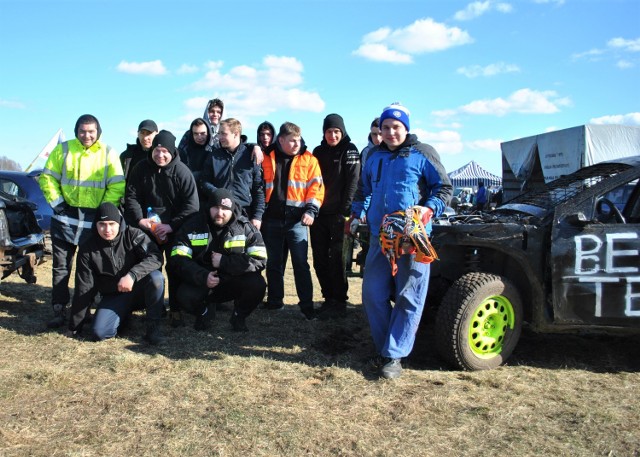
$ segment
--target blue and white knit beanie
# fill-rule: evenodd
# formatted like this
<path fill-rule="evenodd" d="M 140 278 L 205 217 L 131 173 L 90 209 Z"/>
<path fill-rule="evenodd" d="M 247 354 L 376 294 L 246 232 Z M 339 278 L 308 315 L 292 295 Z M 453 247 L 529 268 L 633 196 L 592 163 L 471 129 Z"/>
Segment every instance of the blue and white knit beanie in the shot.
<path fill-rule="evenodd" d="M 382 124 L 385 119 L 392 119 L 397 120 L 403 123 L 408 131 L 410 130 L 410 123 L 409 119 L 410 113 L 408 109 L 400 104 L 401 103 L 396 102 L 384 108 L 380 118 L 379 124 L 381 129 Z"/>

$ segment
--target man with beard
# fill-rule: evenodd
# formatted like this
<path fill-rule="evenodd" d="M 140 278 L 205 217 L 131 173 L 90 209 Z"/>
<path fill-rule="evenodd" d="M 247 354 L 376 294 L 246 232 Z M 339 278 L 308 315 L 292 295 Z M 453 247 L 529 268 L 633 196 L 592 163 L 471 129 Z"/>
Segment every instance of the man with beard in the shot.
<path fill-rule="evenodd" d="M 356 146 L 351 142 L 346 130 L 343 118 L 337 114 L 330 114 L 324 118 L 323 129 L 324 137 L 320 145 L 314 149 L 313 154 L 318 160 L 325 189 L 324 199 L 317 218 L 310 228 L 310 234 L 314 267 L 324 300 L 317 316 L 321 320 L 343 316 L 346 312 L 348 284 L 343 258 L 344 230 L 345 221 L 350 215 L 353 197 L 356 191 L 360 172 L 360 155 Z"/>
<path fill-rule="evenodd" d="M 162 263 L 162 253 L 143 231 L 137 228 L 127 226 L 117 208 L 111 203 L 105 202 L 98 208 L 92 233 L 88 239 L 80 246 L 76 267 L 75 288 L 69 328 L 69 336 L 76 335 L 81 329 L 89 309 L 97 293 L 101 294 L 102 298 L 98 306 L 93 323 L 93 335 L 98 341 L 116 336 L 119 327 L 126 321 L 133 310 L 146 308 L 147 330 L 144 338 L 152 345 L 161 344 L 164 340 L 159 325 L 164 299 L 164 278 L 160 270 Z"/>
<path fill-rule="evenodd" d="M 264 298 L 266 283 L 261 273 L 266 264 L 266 249 L 259 230 L 243 216 L 230 190 L 219 188 L 212 192 L 208 201 L 208 211 L 203 211 L 193 216 L 185 223 L 176 236 L 169 262 L 169 269 L 182 280 L 178 292 L 178 300 L 183 310 L 196 315 L 195 330 L 208 330 L 215 315 L 215 303 L 233 300 L 234 306 L 230 321 L 233 331 L 248 331 L 245 320 Z"/>

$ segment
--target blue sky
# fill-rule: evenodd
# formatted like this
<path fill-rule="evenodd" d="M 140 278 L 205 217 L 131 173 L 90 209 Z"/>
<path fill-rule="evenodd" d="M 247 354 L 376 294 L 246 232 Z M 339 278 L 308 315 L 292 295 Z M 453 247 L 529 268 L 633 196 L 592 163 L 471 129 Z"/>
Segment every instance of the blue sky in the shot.
<path fill-rule="evenodd" d="M 60 127 L 71 138 L 75 121 L 83 113 L 95 114 L 102 124 L 104 140 L 120 152 L 135 139 L 137 124 L 148 117 L 180 137 L 194 118 L 202 115 L 207 100 L 217 96 L 226 102 L 224 117 L 238 117 L 250 139 L 255 141 L 257 124 L 266 119 L 278 127 L 284 120 L 300 124 L 306 144 L 313 149 L 322 139 L 322 119 L 331 112 L 343 115 L 348 133 L 359 149 L 365 146 L 370 122 L 391 102 L 400 101 L 411 110 L 411 132 L 436 148 L 449 172 L 473 160 L 494 173 L 501 174 L 500 142 L 588 123 L 640 124 L 640 0 L 549 0 L 481 1 L 373 0 L 207 1 L 127 0 L 95 1 L 24 1 L 0 0 L 0 154 L 27 166 Z"/>

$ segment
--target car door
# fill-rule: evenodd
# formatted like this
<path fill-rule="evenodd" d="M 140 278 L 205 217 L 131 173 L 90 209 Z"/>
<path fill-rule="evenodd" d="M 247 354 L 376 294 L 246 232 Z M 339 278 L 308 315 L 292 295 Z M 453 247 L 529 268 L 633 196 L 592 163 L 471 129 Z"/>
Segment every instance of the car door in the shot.
<path fill-rule="evenodd" d="M 569 201 L 557 208 L 552 232 L 551 265 L 552 274 L 553 320 L 555 324 L 636 327 L 640 327 L 640 186 L 636 177 L 612 187 L 601 186 L 602 190 L 579 201 Z"/>

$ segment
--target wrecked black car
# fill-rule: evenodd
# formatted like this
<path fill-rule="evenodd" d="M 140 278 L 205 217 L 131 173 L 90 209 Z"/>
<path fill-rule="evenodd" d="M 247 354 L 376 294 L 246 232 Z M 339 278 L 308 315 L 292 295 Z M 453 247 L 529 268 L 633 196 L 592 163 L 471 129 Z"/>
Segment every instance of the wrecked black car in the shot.
<path fill-rule="evenodd" d="M 534 331 L 547 332 L 586 330 L 640 330 L 640 155 L 590 166 L 522 194 L 491 212 L 441 218 L 434 223 L 432 241 L 441 259 L 432 264 L 428 306 L 439 306 L 436 319 L 436 339 L 439 353 L 456 368 L 467 370 L 491 369 L 502 365 L 514 351 L 525 321 Z"/>
<path fill-rule="evenodd" d="M 28 283 L 36 283 L 35 267 L 43 261 L 45 250 L 44 234 L 38 223 L 34 212 L 35 204 L 23 198 L 0 191 L 0 279 L 4 279 L 15 271 Z"/>

